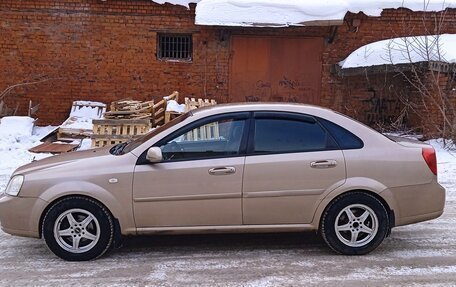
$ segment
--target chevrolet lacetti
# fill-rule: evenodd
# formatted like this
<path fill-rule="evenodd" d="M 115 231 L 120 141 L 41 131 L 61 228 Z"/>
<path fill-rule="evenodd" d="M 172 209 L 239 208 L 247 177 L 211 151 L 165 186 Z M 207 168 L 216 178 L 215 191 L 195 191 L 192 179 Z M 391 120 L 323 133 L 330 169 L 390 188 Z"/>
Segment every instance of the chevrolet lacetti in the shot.
<path fill-rule="evenodd" d="M 14 172 L 0 201 L 0 221 L 3 230 L 9 234 L 38 238 L 43 237 L 50 250 L 63 259 L 77 261 L 95 259 L 118 243 L 122 236 L 152 234 L 211 233 L 318 231 L 331 249 L 344 255 L 365 254 L 377 248 L 394 227 L 438 218 L 444 210 L 445 190 L 437 183 L 437 167 L 435 150 L 427 144 L 401 138 L 389 138 L 352 119 L 328 109 L 298 104 L 256 104 L 218 105 L 191 111 L 133 141 L 110 147 L 77 152 L 51 157 L 22 166 Z"/>

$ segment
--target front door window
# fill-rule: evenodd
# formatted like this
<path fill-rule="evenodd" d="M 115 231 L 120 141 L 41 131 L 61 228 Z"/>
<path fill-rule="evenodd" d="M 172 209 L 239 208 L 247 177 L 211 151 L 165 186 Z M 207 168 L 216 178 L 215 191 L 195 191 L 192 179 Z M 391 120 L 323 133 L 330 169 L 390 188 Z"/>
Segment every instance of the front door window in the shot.
<path fill-rule="evenodd" d="M 159 145 L 162 151 L 164 161 L 190 160 L 216 158 L 220 157 L 235 156 L 239 155 L 242 137 L 244 132 L 245 120 L 229 119 L 230 118 L 205 123 L 192 129 L 182 132 L 167 142 Z"/>

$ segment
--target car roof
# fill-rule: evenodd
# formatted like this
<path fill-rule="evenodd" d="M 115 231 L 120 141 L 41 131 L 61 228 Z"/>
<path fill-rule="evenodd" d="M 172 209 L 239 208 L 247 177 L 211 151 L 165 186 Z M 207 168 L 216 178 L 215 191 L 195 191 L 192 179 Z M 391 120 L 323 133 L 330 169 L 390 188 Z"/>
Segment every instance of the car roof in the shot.
<path fill-rule="evenodd" d="M 330 109 L 308 104 L 294 103 L 272 102 L 243 102 L 241 103 L 236 103 L 220 104 L 199 108 L 191 111 L 193 115 L 201 115 L 216 114 L 225 112 L 248 111 L 262 110 L 281 111 L 298 112 L 302 113 L 317 114 L 323 112 L 329 112 L 334 113 L 334 111 Z"/>

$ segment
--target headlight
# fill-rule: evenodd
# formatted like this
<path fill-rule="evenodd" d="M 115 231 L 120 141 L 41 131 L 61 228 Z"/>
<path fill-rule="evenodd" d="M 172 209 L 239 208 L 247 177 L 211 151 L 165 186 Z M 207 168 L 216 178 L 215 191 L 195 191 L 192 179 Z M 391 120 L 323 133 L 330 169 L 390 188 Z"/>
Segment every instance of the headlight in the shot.
<path fill-rule="evenodd" d="M 22 186 L 24 180 L 24 176 L 22 175 L 14 175 L 10 180 L 6 188 L 6 189 L 5 193 L 11 196 L 17 196 L 19 193 Z"/>

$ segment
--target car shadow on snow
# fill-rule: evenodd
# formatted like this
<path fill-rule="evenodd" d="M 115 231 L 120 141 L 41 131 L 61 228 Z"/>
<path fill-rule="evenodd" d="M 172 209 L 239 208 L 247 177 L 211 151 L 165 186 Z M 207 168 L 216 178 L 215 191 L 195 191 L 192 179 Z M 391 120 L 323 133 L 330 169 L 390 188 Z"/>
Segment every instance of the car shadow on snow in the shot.
<path fill-rule="evenodd" d="M 321 250 L 327 248 L 322 238 L 314 232 L 301 232 L 299 233 L 268 233 L 228 234 L 183 235 L 169 235 L 126 237 L 123 241 L 123 245 L 120 251 L 132 252 L 139 251 L 143 252 L 161 250 L 188 250 L 195 251 L 199 250 L 204 251 L 212 250 L 213 251 L 236 250 L 271 250 L 298 249 L 303 250 L 307 249 L 311 250 L 319 249 Z"/>

